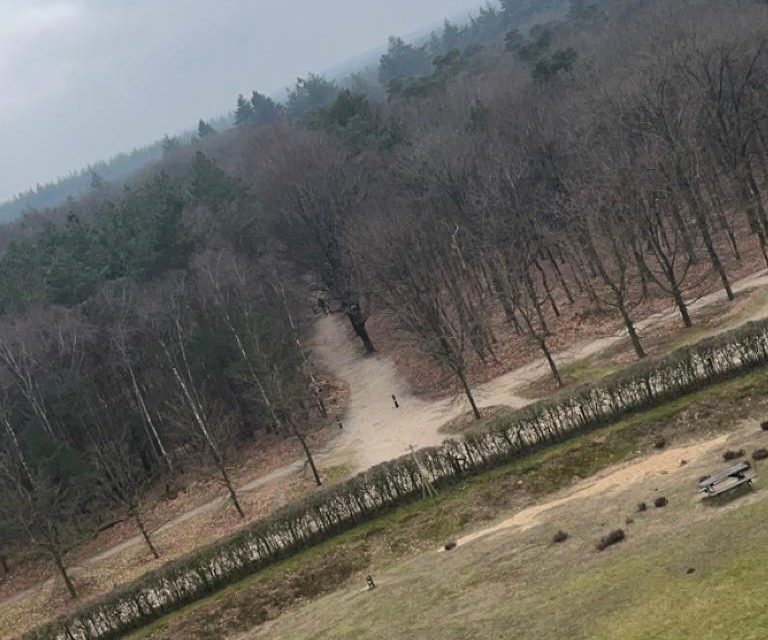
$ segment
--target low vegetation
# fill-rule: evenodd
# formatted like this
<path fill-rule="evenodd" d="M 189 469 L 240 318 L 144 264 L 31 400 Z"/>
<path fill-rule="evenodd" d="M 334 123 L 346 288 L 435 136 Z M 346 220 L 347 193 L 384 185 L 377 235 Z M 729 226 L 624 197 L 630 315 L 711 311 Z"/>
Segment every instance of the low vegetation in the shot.
<path fill-rule="evenodd" d="M 596 545 L 596 551 L 603 551 L 609 547 L 624 541 L 626 537 L 626 535 L 623 529 L 615 529 L 601 538 Z"/>
<path fill-rule="evenodd" d="M 131 636 L 132 640 L 144 639 L 163 640 L 184 636 L 193 640 L 203 640 L 237 634 L 263 622 L 260 604 L 264 595 L 285 582 L 308 589 L 320 586 L 318 595 L 336 590 L 353 577 L 364 588 L 363 574 L 389 569 L 406 557 L 439 547 L 463 530 L 471 529 L 513 509 L 518 509 L 570 484 L 574 477 L 586 478 L 620 461 L 652 452 L 655 439 L 662 436 L 678 444 L 690 440 L 733 430 L 742 418 L 763 416 L 768 407 L 764 393 L 768 385 L 768 374 L 762 370 L 624 419 L 593 434 L 584 435 L 499 468 L 468 479 L 453 489 L 446 489 L 436 498 L 407 505 L 326 542 L 166 618 Z M 341 556 L 361 563 L 357 570 L 345 577 L 322 569 Z M 286 598 L 279 606 L 269 610 L 266 619 L 272 620 L 306 599 L 298 593 L 296 599 Z M 488 584 L 488 575 L 474 574 L 474 585 Z M 313 576 L 314 585 L 303 584 L 299 578 L 305 571 Z M 375 614 L 378 620 L 389 614 L 377 601 Z M 487 557 L 503 563 L 504 551 L 497 550 Z M 451 554 L 459 552 L 464 548 L 460 545 Z M 532 565 L 540 566 L 541 556 Z"/>

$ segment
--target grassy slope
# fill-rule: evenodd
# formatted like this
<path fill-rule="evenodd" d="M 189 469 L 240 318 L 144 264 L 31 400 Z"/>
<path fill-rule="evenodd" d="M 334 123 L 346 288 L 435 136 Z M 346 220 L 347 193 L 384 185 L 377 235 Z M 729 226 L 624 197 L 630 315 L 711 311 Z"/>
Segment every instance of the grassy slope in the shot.
<path fill-rule="evenodd" d="M 659 434 L 677 442 L 708 437 L 733 428 L 738 417 L 759 416 L 767 404 L 761 397 L 768 386 L 768 371 L 742 377 L 636 416 L 471 480 L 431 501 L 412 504 L 244 581 L 135 634 L 132 638 L 223 638 L 276 619 L 274 628 L 265 627 L 268 638 L 410 638 L 415 627 L 421 638 L 514 637 L 535 629 L 541 638 L 684 638 L 688 617 L 668 615 L 685 609 L 677 604 L 678 584 L 710 587 L 721 584 L 719 575 L 736 571 L 747 590 L 724 588 L 715 595 L 727 601 L 732 621 L 750 611 L 741 600 L 762 602 L 763 586 L 752 584 L 752 575 L 759 576 L 762 557 L 749 556 L 740 546 L 758 550 L 763 510 L 757 505 L 727 515 L 739 521 L 737 526 L 724 522 L 716 529 L 694 523 L 677 532 L 643 529 L 652 541 L 635 547 L 636 534 L 619 549 L 596 555 L 591 549 L 610 517 L 597 513 L 592 523 L 571 522 L 573 537 L 562 547 L 550 548 L 551 531 L 534 530 L 520 541 L 520 549 L 477 545 L 478 553 L 434 554 L 434 548 L 447 538 L 542 499 L 544 495 L 569 484 L 574 476 L 586 477 L 617 462 L 649 452 Z M 362 575 L 368 571 L 387 577 L 374 598 L 361 599 Z M 726 536 L 733 541 L 720 556 L 697 551 L 711 546 L 713 536 Z M 611 516 L 619 525 L 635 503 L 630 500 Z M 670 576 L 652 570 L 679 557 Z M 741 557 L 756 570 L 742 572 L 732 558 Z M 664 627 L 670 617 L 678 622 L 677 636 Z M 688 605 L 697 622 L 704 619 L 693 600 Z M 691 486 L 686 486 L 674 503 L 687 501 Z M 695 559 L 697 571 L 693 575 L 681 574 Z M 719 620 L 723 612 L 697 605 Z M 662 635 L 647 634 L 651 619 Z M 573 615 L 599 607 L 600 615 Z M 700 624 L 708 632 L 716 627 L 711 620 Z M 656 512 L 641 516 L 649 522 L 658 517 Z M 656 619 L 655 610 L 669 614 Z M 297 610 L 295 605 L 315 599 Z"/>
<path fill-rule="evenodd" d="M 736 637 L 756 640 L 765 638 L 768 614 L 764 604 L 768 589 L 764 574 L 768 553 L 765 537 L 768 513 L 764 499 L 734 510 L 714 513 L 713 517 L 689 522 L 691 505 L 677 495 L 668 508 L 636 516 L 625 542 L 598 555 L 593 545 L 601 523 L 584 521 L 584 517 L 595 515 L 589 507 L 580 514 L 559 513 L 558 524 L 566 523 L 573 537 L 560 546 L 550 543 L 554 523 L 547 523 L 522 534 L 507 534 L 461 547 L 449 554 L 427 553 L 384 574 L 378 590 L 371 594 L 346 588 L 287 615 L 274 626 L 248 637 L 292 639 L 401 639 L 417 637 L 423 640 L 513 638 L 616 640 L 645 640 L 649 638 L 711 640 Z"/>

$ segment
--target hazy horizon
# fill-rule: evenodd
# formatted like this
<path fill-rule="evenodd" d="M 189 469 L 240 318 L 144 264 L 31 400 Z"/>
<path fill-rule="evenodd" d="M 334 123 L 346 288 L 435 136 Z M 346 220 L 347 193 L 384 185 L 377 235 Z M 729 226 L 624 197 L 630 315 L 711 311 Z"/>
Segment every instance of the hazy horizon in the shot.
<path fill-rule="evenodd" d="M 0 145 L 4 150 L 0 164 L 0 203 L 38 184 L 52 181 L 91 163 L 148 143 L 195 123 L 199 119 L 221 115 L 233 107 L 236 95 L 256 89 L 266 92 L 278 91 L 309 71 L 321 72 L 340 65 L 385 44 L 388 35 L 405 35 L 481 5 L 478 0 L 422 0 L 418 3 L 395 0 L 386 3 L 349 0 L 328 0 L 320 5 L 309 0 L 220 0 L 214 7 L 199 0 L 136 0 L 130 4 L 111 0 L 0 0 L 3 16 L 0 33 Z"/>

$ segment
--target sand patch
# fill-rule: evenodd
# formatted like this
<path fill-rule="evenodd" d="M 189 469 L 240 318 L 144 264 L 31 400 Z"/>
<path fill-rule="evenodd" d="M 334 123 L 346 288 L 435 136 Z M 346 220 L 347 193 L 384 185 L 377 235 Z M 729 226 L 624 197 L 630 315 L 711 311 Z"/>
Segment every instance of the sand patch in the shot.
<path fill-rule="evenodd" d="M 594 478 L 580 483 L 565 496 L 524 509 L 508 519 L 482 530 L 467 535 L 457 540 L 457 547 L 478 539 L 511 529 L 525 531 L 539 524 L 541 514 L 574 501 L 588 499 L 605 495 L 638 483 L 652 476 L 672 473 L 681 469 L 681 460 L 695 461 L 712 450 L 722 446 L 729 436 L 723 436 L 685 447 L 671 449 L 640 460 L 622 465 Z"/>

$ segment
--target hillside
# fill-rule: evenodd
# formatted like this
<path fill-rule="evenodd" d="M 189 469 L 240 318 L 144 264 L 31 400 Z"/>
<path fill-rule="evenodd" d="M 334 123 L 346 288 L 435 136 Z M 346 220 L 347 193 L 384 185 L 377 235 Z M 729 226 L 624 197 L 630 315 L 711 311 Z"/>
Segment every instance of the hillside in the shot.
<path fill-rule="evenodd" d="M 339 515 L 322 500 L 370 481 L 399 508 L 397 482 L 426 475 L 418 460 L 450 434 L 458 437 L 452 472 L 469 474 L 470 447 L 480 447 L 478 472 L 502 465 L 483 444 L 489 424 L 521 460 L 604 436 L 546 430 L 512 432 L 517 409 L 541 399 L 565 403 L 590 385 L 636 384 L 664 416 L 681 402 L 710 407 L 696 383 L 675 395 L 655 397 L 649 371 L 671 386 L 695 373 L 732 412 L 752 420 L 751 432 L 732 435 L 733 446 L 758 447 L 759 406 L 737 407 L 719 393 L 745 384 L 756 398 L 762 390 L 764 357 L 762 325 L 744 325 L 766 316 L 768 137 L 767 5 L 749 0 L 507 1 L 480 9 L 466 25 L 448 23 L 422 42 L 392 38 L 377 65 L 340 83 L 312 74 L 298 80 L 281 104 L 258 92 L 233 98 L 235 126 L 223 131 L 202 121 L 195 140 L 167 142 L 161 158 L 122 185 L 99 184 L 84 196 L 4 227 L 0 237 L 0 615 L 13 637 L 56 614 L 71 614 L 123 596 L 249 539 L 251 559 L 233 573 L 218 559 L 211 574 L 197 573 L 186 596 L 168 596 L 165 614 L 264 568 L 271 574 L 281 544 L 313 546 L 316 532 L 275 534 L 270 528 L 313 504 L 321 532 Z M 704 442 L 732 428 L 721 420 L 704 434 L 686 426 L 680 446 L 692 446 L 691 470 L 716 463 Z M 397 584 L 423 582 L 422 560 L 408 551 L 408 566 L 391 566 Z M 589 428 L 629 429 L 613 397 L 586 406 L 615 411 Z M 499 579 L 534 581 L 538 565 L 526 555 Z M 317 628 L 297 609 L 290 618 L 306 636 L 339 628 L 333 614 Z M 355 603 L 344 581 L 374 562 L 367 555 L 326 590 Z M 562 516 L 587 538 L 597 534 L 585 508 Z M 644 532 L 633 563 L 673 529 Z M 153 602 L 135 598 L 125 605 L 143 620 L 157 617 Z M 636 454 L 617 445 L 587 475 Z M 558 549 L 545 575 L 571 570 L 573 558 Z M 546 581 L 535 584 L 543 600 L 520 603 L 539 612 L 557 587 Z M 677 502 L 690 479 L 665 468 Z M 599 561 L 586 567 L 598 577 L 627 569 Z M 575 596 L 545 636 L 586 603 Z M 439 617 L 438 601 L 457 593 L 424 592 Z M 762 518 L 757 497 L 744 517 L 754 524 Z M 611 600 L 611 611 L 624 621 L 629 604 Z M 573 637 L 604 637 L 587 623 Z M 533 550 L 527 530 L 510 544 Z M 392 594 L 421 605 L 408 586 Z M 637 498 L 628 479 L 621 490 L 627 503 Z M 447 580 L 466 571 L 460 563 L 446 567 Z M 485 585 L 461 612 L 485 598 Z M 451 535 L 474 527 L 453 521 Z M 390 604 L 369 614 L 386 620 Z M 505 458 L 515 479 L 526 473 Z M 362 634 L 363 617 L 347 633 Z M 456 621 L 455 638 L 470 632 Z M 560 477 L 553 487 L 571 495 Z M 647 598 L 649 583 L 632 597 Z"/>

